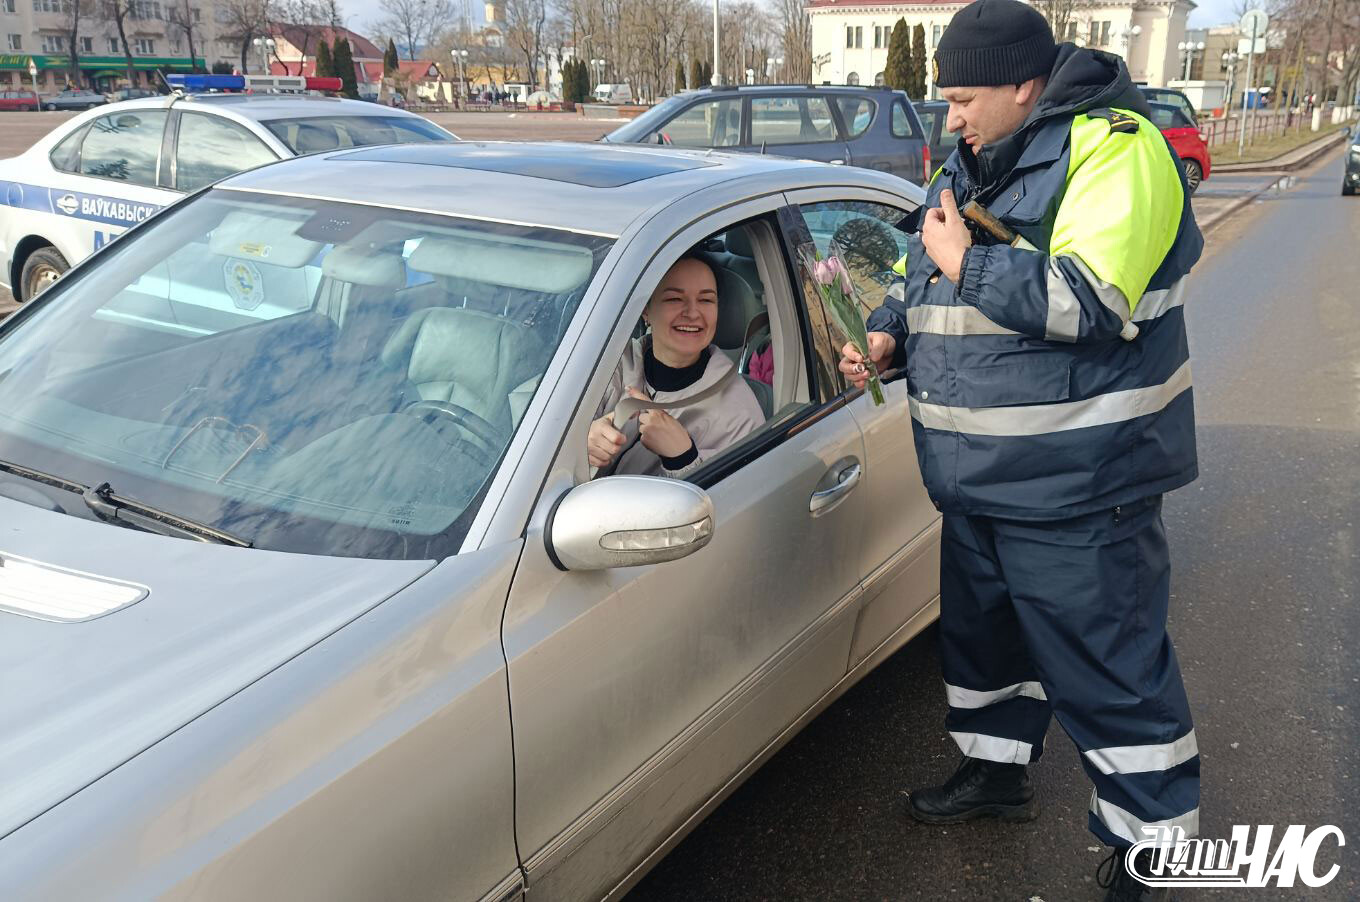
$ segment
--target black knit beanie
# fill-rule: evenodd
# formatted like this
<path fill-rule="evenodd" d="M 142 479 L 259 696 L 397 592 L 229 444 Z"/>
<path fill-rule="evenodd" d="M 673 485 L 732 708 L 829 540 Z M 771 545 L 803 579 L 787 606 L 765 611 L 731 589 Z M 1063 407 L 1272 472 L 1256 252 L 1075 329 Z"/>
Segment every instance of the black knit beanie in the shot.
<path fill-rule="evenodd" d="M 934 82 L 937 87 L 979 87 L 1017 84 L 1049 73 L 1056 57 L 1057 47 L 1049 24 L 1041 13 L 1019 0 L 975 0 L 955 15 L 938 42 L 934 63 Z"/>

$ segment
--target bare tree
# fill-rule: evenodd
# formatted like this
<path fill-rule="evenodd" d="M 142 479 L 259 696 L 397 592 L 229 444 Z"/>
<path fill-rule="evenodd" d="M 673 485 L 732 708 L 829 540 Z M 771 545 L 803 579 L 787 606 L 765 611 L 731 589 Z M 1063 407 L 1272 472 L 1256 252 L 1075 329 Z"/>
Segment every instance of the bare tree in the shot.
<path fill-rule="evenodd" d="M 791 83 L 810 83 L 812 79 L 811 22 L 805 9 L 803 0 L 778 0 L 776 14 L 782 35 L 782 54 L 784 58 L 783 78 Z"/>
<path fill-rule="evenodd" d="M 166 21 L 168 26 L 181 32 L 185 37 L 188 47 L 191 69 L 197 69 L 197 55 L 195 35 L 199 33 L 199 23 L 194 15 L 198 10 L 190 7 L 189 0 L 178 0 L 175 4 L 168 7 Z"/>
<path fill-rule="evenodd" d="M 511 44 L 524 55 L 526 63 L 527 81 L 531 89 L 538 88 L 538 63 L 541 57 L 548 18 L 547 0 L 509 0 L 504 4 L 507 33 L 507 37 Z"/>
<path fill-rule="evenodd" d="M 240 71 L 245 74 L 250 71 L 249 54 L 253 39 L 269 34 L 272 11 L 272 0 L 217 0 L 223 21 L 223 39 L 235 43 L 239 46 Z"/>
<path fill-rule="evenodd" d="M 457 18 L 452 0 L 382 0 L 381 7 L 384 14 L 372 24 L 373 30 L 382 37 L 392 38 L 407 60 L 414 60 L 417 54 L 434 44 L 442 31 Z"/>
<path fill-rule="evenodd" d="M 1075 9 L 1077 5 L 1077 0 L 1033 0 L 1033 6 L 1044 15 L 1057 39 L 1063 41 L 1068 30 L 1069 24 L 1075 21 Z"/>
<path fill-rule="evenodd" d="M 134 85 L 136 81 L 134 59 L 127 36 L 127 21 L 134 17 L 134 7 L 136 0 L 104 0 L 103 7 L 104 17 L 114 23 L 126 61 L 126 71 L 129 85 Z"/>
<path fill-rule="evenodd" d="M 83 84 L 79 62 L 79 40 L 82 21 L 92 18 L 95 10 L 93 0 L 65 0 L 61 9 L 66 14 L 65 35 L 69 53 L 68 60 L 68 81 L 75 86 Z"/>

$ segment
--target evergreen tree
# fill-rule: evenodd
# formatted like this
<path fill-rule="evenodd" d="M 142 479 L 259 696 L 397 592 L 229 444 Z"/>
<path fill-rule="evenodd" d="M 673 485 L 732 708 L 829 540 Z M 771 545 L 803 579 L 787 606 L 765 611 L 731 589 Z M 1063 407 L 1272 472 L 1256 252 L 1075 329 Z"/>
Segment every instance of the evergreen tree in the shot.
<path fill-rule="evenodd" d="M 711 85 L 713 81 L 713 67 L 711 62 L 704 62 L 702 68 L 701 76 L 702 74 L 701 85 Z"/>
<path fill-rule="evenodd" d="M 693 88 L 699 88 L 703 87 L 702 72 L 702 64 L 699 59 L 695 58 L 691 60 L 689 71 L 689 85 Z"/>
<path fill-rule="evenodd" d="M 324 41 L 320 41 L 316 51 L 315 62 L 315 76 L 320 77 L 332 77 L 336 75 L 330 46 Z"/>
<path fill-rule="evenodd" d="M 389 38 L 389 43 L 385 52 L 383 61 L 384 67 L 384 75 L 389 75 L 399 68 L 399 57 L 395 46 L 394 39 Z"/>
<path fill-rule="evenodd" d="M 586 103 L 591 93 L 591 87 L 589 83 L 589 74 L 587 65 L 584 60 L 574 60 L 571 64 L 573 75 L 573 94 L 571 99 L 576 103 Z"/>
<path fill-rule="evenodd" d="M 577 61 L 573 59 L 565 62 L 562 68 L 562 98 L 564 102 L 579 103 L 580 85 L 580 77 L 577 65 Z"/>
<path fill-rule="evenodd" d="M 890 35 L 884 77 L 885 84 L 896 90 L 907 90 L 911 75 L 911 59 L 910 32 L 904 18 L 899 18 Z"/>
<path fill-rule="evenodd" d="M 924 26 L 918 23 L 913 30 L 913 38 L 911 48 L 911 74 L 910 83 L 907 89 L 909 97 L 918 100 L 924 100 L 926 89 L 926 75 L 927 69 Z"/>
<path fill-rule="evenodd" d="M 675 64 L 674 85 L 674 89 L 676 93 L 686 90 L 687 86 L 686 80 L 685 69 L 682 61 L 677 59 Z"/>
<path fill-rule="evenodd" d="M 351 47 L 347 38 L 337 37 L 332 50 L 332 63 L 336 74 L 342 79 L 342 92 L 347 98 L 358 99 L 357 81 Z"/>

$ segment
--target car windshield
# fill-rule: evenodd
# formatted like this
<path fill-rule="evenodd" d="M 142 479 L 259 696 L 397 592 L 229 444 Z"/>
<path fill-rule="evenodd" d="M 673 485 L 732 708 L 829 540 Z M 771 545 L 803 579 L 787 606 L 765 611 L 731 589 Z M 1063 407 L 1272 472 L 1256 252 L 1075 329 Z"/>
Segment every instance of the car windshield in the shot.
<path fill-rule="evenodd" d="M 351 115 L 267 120 L 262 123 L 294 153 L 305 154 L 361 146 L 392 144 L 441 142 L 456 140 L 454 136 L 423 118 L 407 115 Z"/>
<path fill-rule="evenodd" d="M 260 548 L 351 557 L 433 559 L 456 553 L 482 498 L 611 240 L 553 229 L 217 189 L 175 206 L 117 242 L 0 327 L 0 459 L 92 488 L 107 482 L 119 496 L 232 534 Z M 77 494 L 45 490 L 52 505 L 81 516 L 88 515 Z"/>

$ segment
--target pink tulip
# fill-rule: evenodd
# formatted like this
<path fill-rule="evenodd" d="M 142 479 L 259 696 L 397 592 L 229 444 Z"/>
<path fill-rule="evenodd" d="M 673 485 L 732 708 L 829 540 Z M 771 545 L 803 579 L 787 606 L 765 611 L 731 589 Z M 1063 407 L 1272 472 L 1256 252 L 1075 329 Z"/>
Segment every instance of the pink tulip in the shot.
<path fill-rule="evenodd" d="M 852 285 L 848 274 L 841 260 L 835 256 L 814 263 L 814 279 L 818 284 L 829 287 L 838 283 L 844 293 L 849 294 L 852 290 Z"/>

